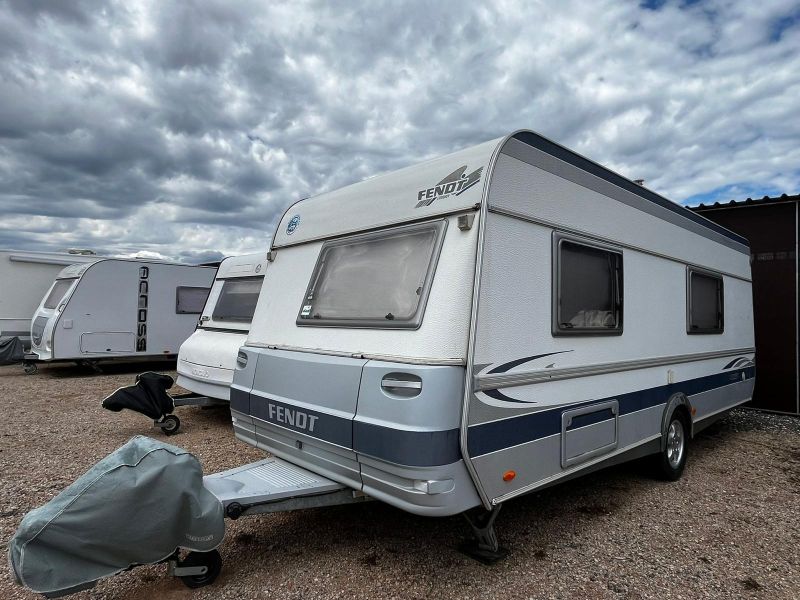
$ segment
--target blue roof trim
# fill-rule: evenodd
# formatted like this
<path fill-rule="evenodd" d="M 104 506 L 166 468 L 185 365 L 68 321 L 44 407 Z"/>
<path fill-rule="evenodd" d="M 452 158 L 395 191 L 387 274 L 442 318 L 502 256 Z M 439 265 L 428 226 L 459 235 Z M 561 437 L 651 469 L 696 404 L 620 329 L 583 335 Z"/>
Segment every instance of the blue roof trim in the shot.
<path fill-rule="evenodd" d="M 675 203 L 576 153 L 564 147 L 533 132 L 524 131 L 513 134 L 512 139 L 516 139 L 522 142 L 598 177 L 640 197 L 675 213 L 747 247 L 749 243 L 747 239 L 727 229 L 700 216 L 687 208 Z"/>

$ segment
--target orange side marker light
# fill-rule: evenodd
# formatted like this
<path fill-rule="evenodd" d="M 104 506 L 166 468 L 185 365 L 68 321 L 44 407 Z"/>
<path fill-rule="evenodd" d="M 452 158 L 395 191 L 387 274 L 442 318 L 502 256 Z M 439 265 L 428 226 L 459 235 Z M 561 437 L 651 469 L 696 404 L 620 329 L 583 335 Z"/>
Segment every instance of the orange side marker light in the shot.
<path fill-rule="evenodd" d="M 512 470 L 508 470 L 510 471 L 506 471 L 503 475 L 503 479 L 505 482 L 509 482 L 513 480 L 516 476 L 516 472 Z"/>

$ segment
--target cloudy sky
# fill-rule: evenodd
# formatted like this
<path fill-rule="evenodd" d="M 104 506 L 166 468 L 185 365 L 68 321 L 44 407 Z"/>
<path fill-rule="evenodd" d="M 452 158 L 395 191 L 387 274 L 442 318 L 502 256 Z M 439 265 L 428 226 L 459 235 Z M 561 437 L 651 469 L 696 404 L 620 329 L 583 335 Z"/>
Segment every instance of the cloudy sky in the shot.
<path fill-rule="evenodd" d="M 55 249 L 78 247 L 116 254 L 146 253 L 190 261 L 265 249 L 279 214 L 295 200 L 525 128 L 533 129 L 676 200 L 687 203 L 800 192 L 800 1 L 623 1 L 365 2 L 360 9 L 355 2 L 185 1 L 0 0 L 0 248 Z"/>

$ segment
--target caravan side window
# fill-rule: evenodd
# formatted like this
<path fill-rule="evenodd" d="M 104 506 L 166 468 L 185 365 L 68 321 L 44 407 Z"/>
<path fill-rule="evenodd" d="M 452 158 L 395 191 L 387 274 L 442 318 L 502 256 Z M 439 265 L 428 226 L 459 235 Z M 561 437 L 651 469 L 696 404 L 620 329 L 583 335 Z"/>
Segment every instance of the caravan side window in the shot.
<path fill-rule="evenodd" d="M 697 270 L 690 267 L 687 271 L 687 334 L 718 334 L 724 332 L 724 307 L 723 280 L 721 276 L 707 272 Z"/>
<path fill-rule="evenodd" d="M 623 256 L 621 251 L 601 245 L 561 235 L 556 233 L 554 239 L 552 331 L 554 335 L 620 335 L 623 329 Z"/>
<path fill-rule="evenodd" d="M 211 288 L 199 287 L 179 286 L 176 290 L 176 314 L 201 314 L 205 305 L 206 300 Z"/>

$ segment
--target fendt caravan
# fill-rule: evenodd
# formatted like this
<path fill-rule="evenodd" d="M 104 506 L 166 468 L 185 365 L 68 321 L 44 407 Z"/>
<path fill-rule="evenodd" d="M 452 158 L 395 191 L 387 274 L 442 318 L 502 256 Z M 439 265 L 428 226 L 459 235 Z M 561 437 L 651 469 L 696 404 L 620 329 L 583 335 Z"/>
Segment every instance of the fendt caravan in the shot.
<path fill-rule="evenodd" d="M 93 255 L 70 253 L 0 250 L 0 337 L 18 337 L 26 349 L 30 346 L 31 319 L 37 308 L 44 294 L 52 284 L 54 279 L 64 267 L 72 264 L 96 261 L 100 257 Z"/>
<path fill-rule="evenodd" d="M 245 342 L 262 285 L 264 268 L 266 264 L 266 252 L 226 258 L 221 263 L 195 332 L 182 344 L 179 351 L 177 369 L 178 373 L 177 384 L 195 394 L 225 401 L 229 400 L 230 388 L 238 350 Z"/>
<path fill-rule="evenodd" d="M 31 324 L 32 353 L 26 356 L 26 372 L 36 372 L 36 362 L 73 361 L 93 364 L 100 360 L 165 357 L 175 357 L 180 346 L 193 332 L 215 276 L 216 268 L 134 259 L 103 259 L 91 263 L 68 266 L 62 270 L 42 300 Z"/>
<path fill-rule="evenodd" d="M 199 525 L 220 533 L 222 518 L 379 499 L 414 514 L 437 516 L 465 513 L 476 539 L 464 551 L 487 563 L 503 556 L 493 524 L 504 501 L 615 462 L 651 454 L 656 472 L 669 479 L 679 478 L 687 461 L 687 440 L 708 424 L 751 396 L 755 377 L 748 241 L 672 202 L 532 132 L 522 132 L 297 203 L 284 215 L 273 237 L 260 294 L 247 341 L 238 353 L 229 399 L 236 437 L 274 454 L 255 463 L 208 475 L 197 487 L 197 465 L 177 470 L 195 484 L 184 486 L 180 498 L 149 474 L 184 460 L 186 451 L 145 438 L 136 438 L 105 459 L 47 505 L 28 514 L 9 544 L 9 558 L 15 578 L 34 590 L 55 595 L 79 589 L 135 565 L 167 559 L 172 572 L 193 588 L 211 583 L 220 571 L 219 536 L 196 534 Z M 143 505 L 178 507 L 188 496 L 209 509 L 195 518 L 174 517 L 137 523 L 135 537 L 115 516 Z M 130 466 L 123 474 L 107 469 L 121 461 Z M 177 543 L 193 551 L 184 558 L 173 550 Z M 113 515 L 103 499 L 114 493 Z M 156 465 L 139 459 L 157 454 Z"/>
<path fill-rule="evenodd" d="M 502 502 L 600 466 L 652 453 L 662 475 L 677 479 L 685 466 L 688 439 L 734 406 L 751 399 L 755 373 L 750 268 L 747 240 L 631 181 L 531 131 L 522 132 L 296 203 L 285 213 L 274 235 L 264 285 L 281 292 L 261 295 L 246 344 L 240 351 L 230 397 L 236 437 L 273 453 L 284 468 L 305 472 L 313 481 L 339 484 L 418 515 L 450 515 L 480 506 L 486 511 L 471 520 L 484 559 L 499 550 L 491 525 Z"/>

